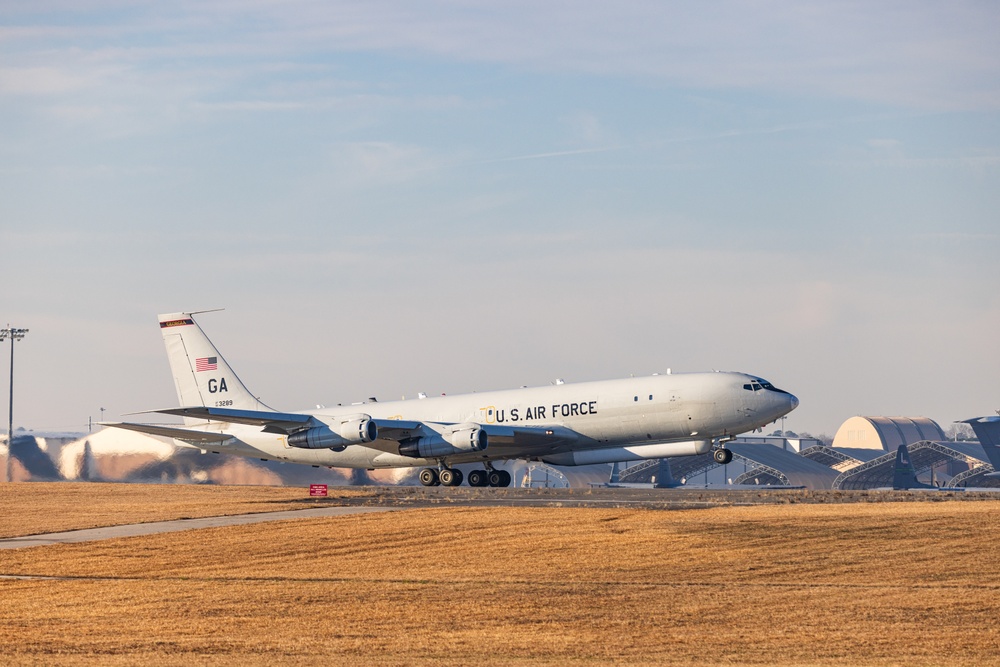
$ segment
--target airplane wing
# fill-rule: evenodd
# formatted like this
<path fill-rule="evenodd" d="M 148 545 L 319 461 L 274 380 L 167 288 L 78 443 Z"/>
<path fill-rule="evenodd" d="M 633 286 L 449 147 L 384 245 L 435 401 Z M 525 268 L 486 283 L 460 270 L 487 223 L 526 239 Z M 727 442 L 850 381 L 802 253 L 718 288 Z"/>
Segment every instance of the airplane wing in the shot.
<path fill-rule="evenodd" d="M 124 429 L 154 435 L 167 437 L 194 443 L 217 443 L 229 440 L 232 436 L 223 433 L 192 430 L 161 425 L 120 422 L 100 422 L 101 425 Z"/>
<path fill-rule="evenodd" d="M 311 415 L 300 413 L 286 413 L 200 406 L 193 406 L 149 411 L 155 413 L 256 426 L 261 426 L 264 433 L 292 434 L 320 423 Z M 570 429 L 559 426 L 510 426 L 491 424 L 477 424 L 486 432 L 492 449 L 502 448 L 521 453 L 550 453 L 562 451 L 578 441 L 579 435 Z M 377 427 L 378 438 L 365 446 L 392 452 L 398 451 L 398 442 L 430 434 L 456 424 L 377 418 L 372 418 Z M 177 428 L 135 424 L 114 424 L 118 427 L 195 442 L 225 441 L 229 436 Z"/>

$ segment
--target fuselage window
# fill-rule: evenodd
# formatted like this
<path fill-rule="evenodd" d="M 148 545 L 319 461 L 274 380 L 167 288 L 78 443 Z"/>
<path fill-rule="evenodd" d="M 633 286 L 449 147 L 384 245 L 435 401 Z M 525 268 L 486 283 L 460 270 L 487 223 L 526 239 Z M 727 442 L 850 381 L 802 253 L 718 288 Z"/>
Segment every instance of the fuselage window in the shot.
<path fill-rule="evenodd" d="M 639 401 L 638 400 L 638 396 L 635 396 L 634 399 L 635 402 Z"/>
<path fill-rule="evenodd" d="M 652 401 L 653 399 L 653 395 L 649 395 L 649 400 Z"/>

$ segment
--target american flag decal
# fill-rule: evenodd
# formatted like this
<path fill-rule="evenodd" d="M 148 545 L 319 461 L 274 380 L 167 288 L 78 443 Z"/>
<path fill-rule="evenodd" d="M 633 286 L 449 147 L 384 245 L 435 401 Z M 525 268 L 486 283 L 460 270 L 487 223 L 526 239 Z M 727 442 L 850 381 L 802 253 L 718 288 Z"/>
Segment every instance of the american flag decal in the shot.
<path fill-rule="evenodd" d="M 217 357 L 209 357 L 205 358 L 196 358 L 196 372 L 200 372 L 213 370 L 217 370 Z"/>

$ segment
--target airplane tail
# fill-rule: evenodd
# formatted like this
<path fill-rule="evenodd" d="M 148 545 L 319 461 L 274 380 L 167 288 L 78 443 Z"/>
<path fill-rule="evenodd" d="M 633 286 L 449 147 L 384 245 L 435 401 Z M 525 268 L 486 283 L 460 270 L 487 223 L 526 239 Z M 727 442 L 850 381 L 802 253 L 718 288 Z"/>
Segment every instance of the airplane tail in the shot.
<path fill-rule="evenodd" d="M 918 481 L 916 472 L 911 460 L 908 449 L 906 445 L 900 445 L 897 450 L 894 474 L 893 485 L 893 490 L 924 489 L 936 488 L 931 485 Z"/>
<path fill-rule="evenodd" d="M 963 423 L 970 424 L 995 471 L 1000 471 L 1000 416 L 989 416 L 986 417 L 963 420 Z"/>
<path fill-rule="evenodd" d="M 675 488 L 683 485 L 678 481 L 673 478 L 669 460 L 666 458 L 659 459 L 654 488 Z"/>
<path fill-rule="evenodd" d="M 244 385 L 189 313 L 159 314 L 159 321 L 178 397 L 180 407 L 191 407 L 202 406 L 271 411 L 272 409 L 260 402 Z M 185 423 L 199 423 L 199 419 L 185 418 Z"/>

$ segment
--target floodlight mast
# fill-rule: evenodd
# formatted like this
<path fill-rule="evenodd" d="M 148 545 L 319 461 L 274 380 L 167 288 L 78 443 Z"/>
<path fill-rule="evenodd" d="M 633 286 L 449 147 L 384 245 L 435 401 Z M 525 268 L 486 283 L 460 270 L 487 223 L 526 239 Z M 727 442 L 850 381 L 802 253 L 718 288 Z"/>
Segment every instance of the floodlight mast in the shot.
<path fill-rule="evenodd" d="M 14 373 L 13 369 L 14 353 L 14 342 L 23 339 L 28 329 L 15 328 L 10 327 L 9 322 L 7 328 L 0 330 L 0 344 L 9 337 L 11 342 L 10 365 L 9 406 L 9 413 L 6 470 L 6 482 L 12 482 L 13 444 L 13 420 L 12 416 L 13 404 L 13 381 Z"/>

